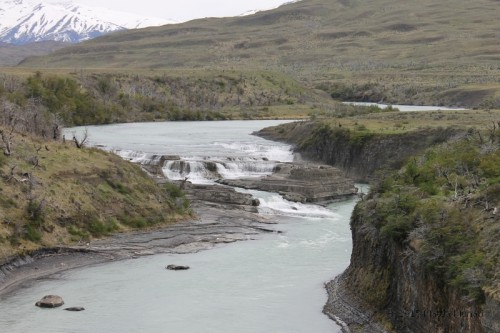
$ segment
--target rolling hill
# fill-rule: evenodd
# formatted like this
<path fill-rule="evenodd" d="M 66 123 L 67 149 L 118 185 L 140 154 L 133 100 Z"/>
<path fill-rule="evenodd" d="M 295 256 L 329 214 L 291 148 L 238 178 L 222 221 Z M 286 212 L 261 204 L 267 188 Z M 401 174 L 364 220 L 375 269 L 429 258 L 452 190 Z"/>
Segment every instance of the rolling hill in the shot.
<path fill-rule="evenodd" d="M 419 2 L 386 0 L 363 1 L 359 0 L 306 0 L 281 6 L 276 9 L 242 17 L 195 20 L 181 24 L 118 32 L 59 50 L 48 56 L 29 58 L 20 64 L 25 68 L 86 68 L 164 71 L 171 69 L 253 69 L 277 71 L 290 75 L 308 85 L 320 88 L 341 99 L 384 101 L 391 103 L 437 104 L 494 107 L 500 105 L 500 65 L 500 48 L 497 19 L 499 1 L 479 0 L 472 3 L 464 0 L 424 1 Z"/>
<path fill-rule="evenodd" d="M 298 67 L 314 67 L 318 69 L 331 68 L 348 68 L 352 69 L 398 67 L 423 67 L 447 64 L 497 64 L 500 59 L 500 47 L 498 41 L 498 1 L 478 0 L 473 3 L 464 0 L 424 1 L 416 3 L 411 1 L 377 0 L 368 2 L 359 0 L 347 1 L 306 0 L 249 16 L 231 18 L 194 20 L 183 24 L 128 31 L 106 36 L 59 51 L 49 57 L 28 60 L 23 65 L 30 66 L 42 65 L 53 67 L 70 66 L 163 68 L 189 66 L 201 67 L 212 66 L 226 67 L 231 66 L 284 67 L 291 69 Z"/>

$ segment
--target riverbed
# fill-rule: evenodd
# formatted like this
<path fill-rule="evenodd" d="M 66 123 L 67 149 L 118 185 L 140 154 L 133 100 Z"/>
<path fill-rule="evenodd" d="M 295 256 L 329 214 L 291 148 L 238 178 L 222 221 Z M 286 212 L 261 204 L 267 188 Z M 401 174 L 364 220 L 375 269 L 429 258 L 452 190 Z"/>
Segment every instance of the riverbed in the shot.
<path fill-rule="evenodd" d="M 339 332 L 340 328 L 320 312 L 327 299 L 323 284 L 340 273 L 348 266 L 352 247 L 349 220 L 356 198 L 331 204 L 325 207 L 287 202 L 277 194 L 252 191 L 253 195 L 261 200 L 260 214 L 275 224 L 266 227 L 274 228 L 276 232 L 259 235 L 252 240 L 217 246 L 211 250 L 185 254 L 164 254 L 97 265 L 65 272 L 24 287 L 0 299 L 0 331 L 21 332 L 252 332 Z M 294 160 L 289 146 L 255 137 L 249 134 L 264 127 L 282 123 L 278 121 L 237 121 L 237 122 L 129 124 L 91 127 L 87 128 L 91 144 L 115 151 L 125 158 L 140 162 L 161 154 L 177 155 L 192 168 L 179 170 L 173 165 L 164 165 L 164 173 L 176 177 L 188 177 L 192 182 L 210 183 L 214 180 L 203 169 L 203 162 L 213 160 L 225 176 L 257 176 L 267 173 L 276 162 Z M 66 312 L 61 309 L 43 310 L 35 307 L 34 302 L 47 294 L 57 294 L 63 297 L 67 306 L 83 306 L 87 310 L 77 313 Z M 189 271 L 169 271 L 164 268 L 169 264 L 190 265 Z M 82 135 L 84 128 L 69 130 L 66 135 Z"/>

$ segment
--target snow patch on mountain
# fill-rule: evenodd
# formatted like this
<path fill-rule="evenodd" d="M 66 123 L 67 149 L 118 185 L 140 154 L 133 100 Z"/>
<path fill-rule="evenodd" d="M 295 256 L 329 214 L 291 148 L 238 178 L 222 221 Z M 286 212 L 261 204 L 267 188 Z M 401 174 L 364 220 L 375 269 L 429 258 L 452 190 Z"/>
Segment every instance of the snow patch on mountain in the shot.
<path fill-rule="evenodd" d="M 144 17 L 128 13 L 114 11 L 104 8 L 96 8 L 79 5 L 69 1 L 50 3 L 33 0 L 5 0 L 0 2 L 0 41 L 18 45 L 32 42 L 50 40 L 66 42 L 78 42 L 97 37 L 101 35 L 115 31 L 176 23 L 172 20 Z"/>

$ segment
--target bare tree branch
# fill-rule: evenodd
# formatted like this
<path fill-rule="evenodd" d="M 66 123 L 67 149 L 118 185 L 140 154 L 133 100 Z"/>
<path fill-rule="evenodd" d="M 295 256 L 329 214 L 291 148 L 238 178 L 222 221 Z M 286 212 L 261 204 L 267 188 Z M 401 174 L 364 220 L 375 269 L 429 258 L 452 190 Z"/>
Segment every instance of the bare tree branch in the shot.
<path fill-rule="evenodd" d="M 84 132 L 83 137 L 80 139 L 77 138 L 75 133 L 73 133 L 73 140 L 77 148 L 80 149 L 84 147 L 88 139 L 88 129 L 86 128 Z"/>

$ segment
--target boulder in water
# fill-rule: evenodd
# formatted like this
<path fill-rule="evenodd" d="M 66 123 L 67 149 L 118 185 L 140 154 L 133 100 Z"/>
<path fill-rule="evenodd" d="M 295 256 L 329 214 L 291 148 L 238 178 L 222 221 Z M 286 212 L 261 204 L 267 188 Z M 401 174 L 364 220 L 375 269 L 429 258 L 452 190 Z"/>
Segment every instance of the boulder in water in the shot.
<path fill-rule="evenodd" d="M 40 301 L 36 302 L 36 306 L 43 308 L 54 308 L 62 306 L 64 303 L 63 299 L 59 296 L 55 295 L 48 295 L 43 297 Z"/>
<path fill-rule="evenodd" d="M 188 266 L 176 265 L 171 264 L 166 267 L 166 269 L 171 270 L 187 270 L 191 267 Z"/>
<path fill-rule="evenodd" d="M 83 307 L 69 307 L 67 308 L 66 308 L 63 310 L 75 312 L 83 311 L 86 309 Z"/>

